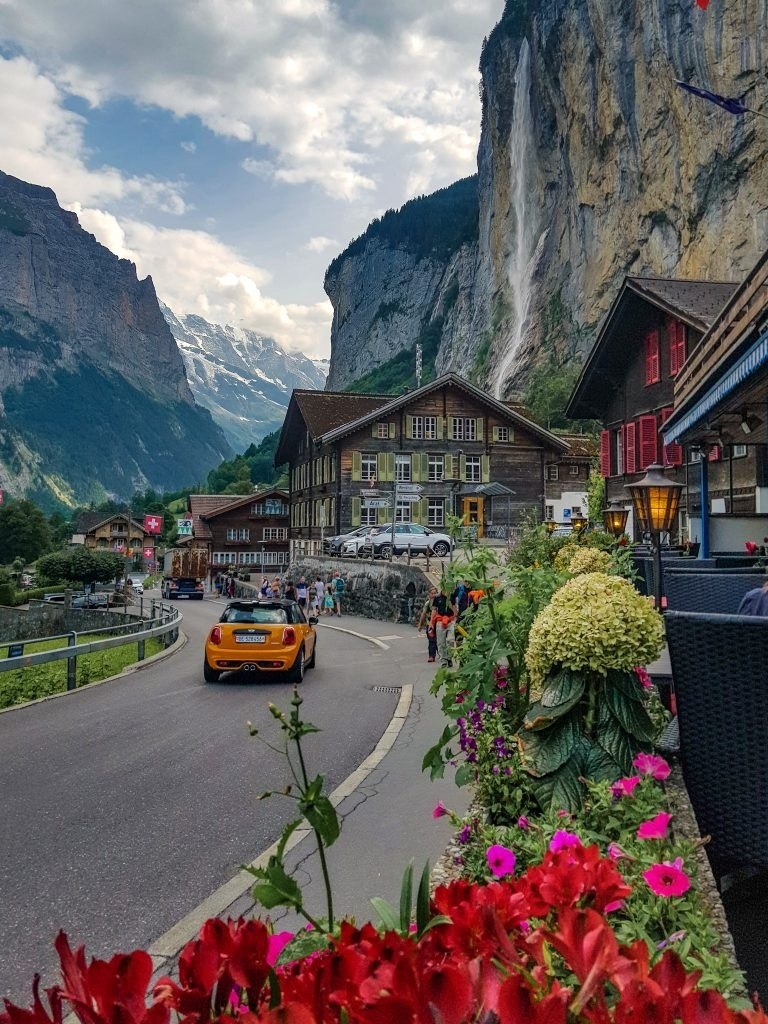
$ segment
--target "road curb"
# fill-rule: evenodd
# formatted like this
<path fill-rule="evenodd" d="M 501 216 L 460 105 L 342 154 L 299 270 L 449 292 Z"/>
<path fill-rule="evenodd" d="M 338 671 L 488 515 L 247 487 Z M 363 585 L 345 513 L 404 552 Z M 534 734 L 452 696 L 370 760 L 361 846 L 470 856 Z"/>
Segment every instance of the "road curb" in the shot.
<path fill-rule="evenodd" d="M 135 662 L 125 667 L 120 673 L 77 687 L 73 690 L 67 690 L 8 707 L 0 709 L 0 715 L 11 712 L 24 710 L 45 702 L 88 692 L 98 686 L 124 678 L 147 666 L 158 662 L 173 655 L 182 649 L 189 640 L 185 633 L 180 629 L 177 640 L 168 648 L 140 661 Z"/>
<path fill-rule="evenodd" d="M 242 869 L 238 874 L 221 886 L 148 947 L 156 972 L 166 973 L 186 943 L 195 938 L 206 919 L 220 915 L 236 900 L 247 893 L 254 883 L 253 875 Z M 374 749 L 365 759 L 328 797 L 335 808 L 363 784 L 392 748 L 409 714 L 413 698 L 413 684 L 403 684 L 397 706 L 390 721 Z M 300 827 L 290 837 L 285 847 L 286 853 L 313 834 L 308 827 Z M 250 863 L 249 867 L 264 867 L 277 849 L 279 842 L 275 842 Z M 351 630 L 327 626 L 357 636 L 386 648 L 382 642 Z"/>
<path fill-rule="evenodd" d="M 375 637 L 347 628 L 323 623 L 318 623 L 317 625 L 329 629 L 345 633 L 367 641 L 372 644 L 386 650 L 389 650 L 389 645 Z"/>

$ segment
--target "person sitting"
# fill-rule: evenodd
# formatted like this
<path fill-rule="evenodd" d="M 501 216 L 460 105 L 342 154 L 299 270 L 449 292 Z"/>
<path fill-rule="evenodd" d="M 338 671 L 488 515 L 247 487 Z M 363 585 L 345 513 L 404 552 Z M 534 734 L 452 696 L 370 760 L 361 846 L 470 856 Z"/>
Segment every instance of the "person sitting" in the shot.
<path fill-rule="evenodd" d="M 766 580 L 761 587 L 752 589 L 745 594 L 741 601 L 737 610 L 737 615 L 746 615 L 764 617 L 768 617 L 768 580 Z"/>

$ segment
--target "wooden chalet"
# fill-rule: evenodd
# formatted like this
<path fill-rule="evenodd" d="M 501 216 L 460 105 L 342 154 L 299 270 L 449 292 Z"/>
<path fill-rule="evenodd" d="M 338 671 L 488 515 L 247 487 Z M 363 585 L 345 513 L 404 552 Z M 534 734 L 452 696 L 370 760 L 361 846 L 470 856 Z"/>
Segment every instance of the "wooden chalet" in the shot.
<path fill-rule="evenodd" d="M 743 550 L 747 539 L 760 544 L 768 533 L 768 250 L 728 300 L 691 350 L 674 384 L 674 412 L 664 425 L 664 441 L 668 445 L 682 445 L 710 456 L 698 476 L 688 481 L 691 489 L 691 533 L 698 531 L 702 539 L 702 555 L 711 550 Z M 711 462 L 712 452 L 720 453 L 721 458 Z"/>
<path fill-rule="evenodd" d="M 248 495 L 190 495 L 188 499 L 188 516 L 193 522 L 192 537 L 181 541 L 193 547 L 204 547 L 208 550 L 209 575 L 212 580 L 225 569 L 252 570 L 256 573 L 282 574 L 288 564 L 289 543 L 288 532 L 289 516 L 288 493 L 282 489 L 270 488 Z"/>
<path fill-rule="evenodd" d="M 588 482 L 598 453 L 598 447 L 589 435 L 558 432 L 557 436 L 569 445 L 567 453 L 562 454 L 545 463 L 545 478 L 544 482 L 545 502 L 545 519 L 566 523 L 574 516 L 588 516 L 587 499 Z"/>
<path fill-rule="evenodd" d="M 392 509 L 368 506 L 362 490 L 375 490 L 392 499 L 398 484 L 397 521 L 415 522 L 437 528 L 445 527 L 447 514 L 459 514 L 482 535 L 488 527 L 516 525 L 525 509 L 544 517 L 544 465 L 568 452 L 568 443 L 527 418 L 510 405 L 497 401 L 455 374 L 447 374 L 420 388 L 399 396 L 374 396 L 337 392 L 294 390 L 287 410 L 275 458 L 276 465 L 289 464 L 292 552 L 318 553 L 324 533 L 338 533 L 363 525 L 391 522 Z M 418 491 L 418 501 L 403 497 L 404 491 Z"/>
<path fill-rule="evenodd" d="M 90 550 L 106 551 L 132 559 L 137 568 L 143 564 L 143 554 L 145 549 L 153 548 L 158 538 L 144 532 L 143 522 L 135 519 L 126 512 L 116 513 L 106 517 L 101 513 L 86 512 L 80 515 L 77 520 L 73 542 L 80 543 Z"/>
<path fill-rule="evenodd" d="M 606 501 L 617 500 L 631 511 L 627 529 L 631 537 L 634 531 L 630 500 L 624 486 L 641 478 L 648 466 L 656 462 L 667 466 L 669 477 L 685 484 L 698 471 L 690 467 L 701 457 L 698 451 L 688 452 L 678 443 L 664 443 L 660 430 L 673 414 L 675 382 L 688 358 L 738 287 L 733 283 L 627 276 L 606 316 L 567 405 L 566 416 L 575 419 L 596 419 L 604 425 L 600 438 L 600 471 L 606 479 Z M 687 537 L 689 507 L 685 490 L 681 502 L 679 531 Z M 738 448 L 729 453 L 730 464 L 747 454 Z M 714 460 L 722 459 L 721 449 L 706 454 Z"/>

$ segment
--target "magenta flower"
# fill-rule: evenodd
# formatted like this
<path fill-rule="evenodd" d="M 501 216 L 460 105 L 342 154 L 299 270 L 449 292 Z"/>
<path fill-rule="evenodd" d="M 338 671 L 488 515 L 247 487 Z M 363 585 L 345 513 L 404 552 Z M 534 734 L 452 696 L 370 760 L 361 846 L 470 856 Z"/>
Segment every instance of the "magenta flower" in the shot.
<path fill-rule="evenodd" d="M 643 689 L 650 690 L 653 684 L 650 676 L 644 667 L 640 666 L 635 666 L 634 671 Z"/>
<path fill-rule="evenodd" d="M 633 760 L 633 765 L 644 775 L 649 775 L 658 781 L 663 781 L 669 777 L 671 769 L 667 761 L 662 757 L 646 753 L 641 753 Z"/>
<path fill-rule="evenodd" d="M 432 815 L 433 819 L 438 819 L 442 817 L 450 814 L 449 810 L 445 806 L 442 801 L 439 801 L 433 810 Z"/>
<path fill-rule="evenodd" d="M 616 842 L 610 842 L 607 847 L 608 856 L 615 861 L 620 859 L 625 856 L 625 854 L 621 847 Z"/>
<path fill-rule="evenodd" d="M 641 780 L 640 776 L 624 777 L 618 780 L 611 785 L 611 791 L 614 797 L 619 798 L 627 796 L 632 796 L 634 790 Z"/>
<path fill-rule="evenodd" d="M 289 931 L 282 932 L 269 935 L 266 959 L 268 964 L 274 966 L 284 947 L 293 939 L 294 935 Z"/>
<path fill-rule="evenodd" d="M 566 818 L 570 817 L 570 813 L 564 809 L 559 809 L 556 813 L 557 818 Z"/>
<path fill-rule="evenodd" d="M 673 897 L 683 895 L 690 887 L 690 880 L 688 876 L 681 868 L 682 863 L 678 858 L 674 864 L 666 862 L 654 864 L 642 874 L 644 879 L 654 894 L 665 897 Z"/>
<path fill-rule="evenodd" d="M 567 848 L 581 846 L 581 840 L 574 834 L 570 833 L 565 830 L 557 830 L 550 841 L 549 846 L 549 850 L 554 853 Z"/>
<path fill-rule="evenodd" d="M 522 830 L 528 830 L 530 826 L 529 821 L 526 816 L 522 815 L 517 819 L 517 827 Z"/>
<path fill-rule="evenodd" d="M 487 849 L 487 860 L 490 871 L 495 877 L 500 878 L 514 873 L 516 862 L 516 857 L 513 851 L 501 845 L 493 845 Z"/>
<path fill-rule="evenodd" d="M 605 905 L 604 910 L 605 913 L 609 913 L 617 911 L 623 909 L 625 905 L 625 900 L 615 900 Z"/>
<path fill-rule="evenodd" d="M 668 828 L 672 815 L 664 812 L 661 812 L 653 818 L 642 823 L 638 828 L 636 834 L 638 839 L 662 839 L 666 838 Z"/>

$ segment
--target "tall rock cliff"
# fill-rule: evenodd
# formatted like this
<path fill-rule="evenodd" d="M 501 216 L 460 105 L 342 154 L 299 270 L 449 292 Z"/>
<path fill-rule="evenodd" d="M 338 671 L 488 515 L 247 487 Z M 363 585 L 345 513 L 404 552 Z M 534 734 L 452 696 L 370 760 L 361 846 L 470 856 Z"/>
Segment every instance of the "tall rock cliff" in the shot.
<path fill-rule="evenodd" d="M 763 119 L 748 115 L 738 118 L 677 88 L 676 78 L 731 96 L 747 92 L 748 105 L 768 109 L 765 69 L 768 52 L 768 4 L 766 0 L 714 3 L 704 12 L 691 0 L 507 0 L 504 15 L 484 46 L 482 56 L 482 127 L 478 158 L 478 229 L 476 253 L 467 250 L 458 260 L 460 288 L 450 317 L 443 322 L 436 369 L 467 373 L 467 367 L 500 397 L 519 391 L 540 349 L 551 304 L 565 310 L 571 332 L 584 350 L 627 273 L 739 280 L 766 247 L 768 236 L 768 136 Z M 369 336 L 341 338 L 347 346 L 365 346 Z M 337 311 L 348 299 L 346 293 L 330 295 Z M 381 288 L 391 305 L 398 301 L 397 293 Z M 378 268 L 379 280 L 386 280 L 386 266 Z"/>
<path fill-rule="evenodd" d="M 117 258 L 80 227 L 75 215 L 61 209 L 52 190 L 23 182 L 0 172 L 0 480 L 10 494 L 31 496 L 45 506 L 78 504 L 110 495 L 125 497 L 138 488 L 171 489 L 197 480 L 231 452 L 227 442 L 207 411 L 195 405 L 178 348 L 162 315 L 151 279 L 138 281 L 134 264 Z"/>

